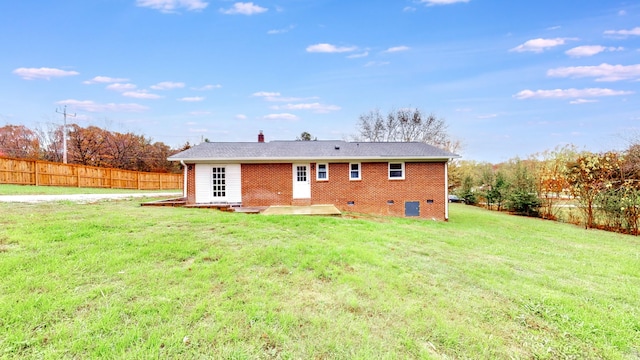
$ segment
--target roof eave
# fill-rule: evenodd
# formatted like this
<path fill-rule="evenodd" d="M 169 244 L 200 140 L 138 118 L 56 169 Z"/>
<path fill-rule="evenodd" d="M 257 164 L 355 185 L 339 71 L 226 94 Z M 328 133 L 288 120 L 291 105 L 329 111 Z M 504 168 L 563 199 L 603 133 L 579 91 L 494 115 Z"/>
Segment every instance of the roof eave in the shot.
<path fill-rule="evenodd" d="M 234 163 L 285 162 L 296 162 L 301 161 L 318 162 L 322 161 L 329 162 L 371 161 L 386 161 L 390 160 L 413 161 L 448 161 L 461 156 L 455 154 L 450 156 L 384 156 L 338 157 L 235 157 L 223 158 L 201 157 L 188 158 L 178 157 L 169 157 L 168 161 L 180 161 L 192 163 L 201 162 L 230 162 Z"/>

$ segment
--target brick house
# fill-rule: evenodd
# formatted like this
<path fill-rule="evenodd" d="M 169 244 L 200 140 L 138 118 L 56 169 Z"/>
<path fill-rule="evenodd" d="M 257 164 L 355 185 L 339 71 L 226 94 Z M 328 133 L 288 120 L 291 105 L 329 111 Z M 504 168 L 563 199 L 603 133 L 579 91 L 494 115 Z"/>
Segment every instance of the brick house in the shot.
<path fill-rule="evenodd" d="M 264 141 L 264 136 L 261 132 L 257 142 L 205 142 L 170 157 L 170 161 L 181 161 L 185 170 L 185 196 L 188 204 L 233 204 L 247 207 L 279 205 L 307 205 L 332 204 L 342 211 L 398 216 L 413 216 L 429 219 L 448 220 L 447 167 L 448 161 L 459 156 L 426 144 L 417 142 L 397 142 L 295 141 Z"/>

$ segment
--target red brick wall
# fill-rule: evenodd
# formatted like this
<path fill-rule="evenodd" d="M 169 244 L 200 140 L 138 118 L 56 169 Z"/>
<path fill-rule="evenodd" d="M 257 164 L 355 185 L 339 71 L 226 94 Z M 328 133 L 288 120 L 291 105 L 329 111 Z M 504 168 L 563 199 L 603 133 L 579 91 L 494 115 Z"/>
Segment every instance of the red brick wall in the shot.
<path fill-rule="evenodd" d="M 195 199 L 195 164 L 186 164 L 187 166 L 187 204 L 194 204 L 196 200 Z"/>
<path fill-rule="evenodd" d="M 445 210 L 447 205 L 445 191 L 445 163 L 405 163 L 405 180 L 388 180 L 388 162 L 378 163 L 361 163 L 361 180 L 349 180 L 349 163 L 329 163 L 329 181 L 315 181 L 315 164 L 312 164 L 312 204 L 333 204 L 342 211 L 348 211 L 398 216 L 405 216 L 405 201 L 420 201 L 420 217 L 429 219 L 434 218 L 440 220 L 445 220 Z M 389 200 L 393 200 L 393 205 L 388 204 Z M 348 205 L 349 201 L 353 201 L 353 205 Z M 426 201 L 433 200 L 432 204 Z"/>
<path fill-rule="evenodd" d="M 293 199 L 293 191 L 292 164 L 241 164 L 242 194 L 242 202 L 244 206 L 295 205 L 332 204 L 342 211 L 347 211 L 397 216 L 405 216 L 405 201 L 420 201 L 420 218 L 444 220 L 447 204 L 445 189 L 445 163 L 405 163 L 405 180 L 388 180 L 388 162 L 378 162 L 376 163 L 361 163 L 361 180 L 349 181 L 349 163 L 329 163 L 329 181 L 316 181 L 316 163 L 310 163 L 311 201 Z M 191 164 L 187 171 L 187 203 L 195 203 L 195 165 Z M 394 204 L 387 204 L 391 199 Z M 353 205 L 347 204 L 353 200 Z M 433 199 L 432 203 L 426 202 Z"/>
<path fill-rule="evenodd" d="M 241 164 L 242 193 L 242 198 L 243 206 L 292 205 L 293 191 L 293 181 L 292 164 Z"/>

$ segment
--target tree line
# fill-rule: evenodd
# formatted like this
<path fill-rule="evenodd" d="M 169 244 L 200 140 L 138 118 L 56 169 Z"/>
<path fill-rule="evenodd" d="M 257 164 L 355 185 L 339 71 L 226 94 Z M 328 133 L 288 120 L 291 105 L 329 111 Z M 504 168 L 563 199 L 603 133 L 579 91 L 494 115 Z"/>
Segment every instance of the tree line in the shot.
<path fill-rule="evenodd" d="M 624 150 L 595 153 L 587 151 L 578 151 L 571 145 L 531 156 L 527 159 L 516 158 L 500 164 L 481 163 L 470 161 L 460 161 L 450 165 L 450 190 L 468 203 L 481 205 L 491 209 L 508 211 L 523 215 L 532 216 L 583 224 L 586 228 L 598 228 L 638 235 L 640 222 L 640 145 L 634 144 Z"/>
<path fill-rule="evenodd" d="M 111 131 L 94 126 L 82 127 L 76 124 L 67 125 L 67 155 L 68 163 L 148 172 L 180 172 L 180 165 L 173 162 L 167 161 L 167 157 L 191 147 L 188 142 L 179 148 L 174 149 L 161 142 L 155 142 L 150 138 L 129 132 L 125 133 Z M 63 162 L 63 133 L 62 126 L 55 126 L 48 129 L 30 129 L 23 125 L 6 125 L 0 128 L 0 156 L 16 158 L 57 162 Z"/>

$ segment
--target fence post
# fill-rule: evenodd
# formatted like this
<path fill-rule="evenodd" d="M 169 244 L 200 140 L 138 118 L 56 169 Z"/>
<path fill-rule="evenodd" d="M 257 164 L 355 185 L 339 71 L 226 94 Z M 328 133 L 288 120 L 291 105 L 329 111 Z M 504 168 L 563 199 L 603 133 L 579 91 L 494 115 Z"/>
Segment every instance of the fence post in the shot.
<path fill-rule="evenodd" d="M 39 178 L 38 163 L 40 163 L 36 160 L 34 160 L 34 166 L 35 186 L 39 186 Z"/>

